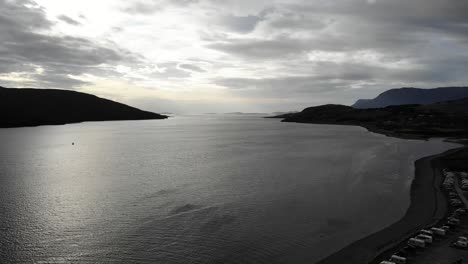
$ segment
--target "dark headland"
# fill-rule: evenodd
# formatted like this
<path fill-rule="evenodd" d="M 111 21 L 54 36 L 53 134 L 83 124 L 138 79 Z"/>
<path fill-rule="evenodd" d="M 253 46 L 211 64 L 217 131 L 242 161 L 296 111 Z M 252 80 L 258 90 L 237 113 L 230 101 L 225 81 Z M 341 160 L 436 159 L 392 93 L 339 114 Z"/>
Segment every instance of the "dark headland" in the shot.
<path fill-rule="evenodd" d="M 435 224 L 444 219 L 448 211 L 447 200 L 440 187 L 443 180 L 442 169 L 448 168 L 468 170 L 468 149 L 466 142 L 468 135 L 468 98 L 461 99 L 464 92 L 468 92 L 468 87 L 463 91 L 457 88 L 458 96 L 456 100 L 442 101 L 452 95 L 440 96 L 438 102 L 435 97 L 425 103 L 404 105 L 400 102 L 414 102 L 413 90 L 409 91 L 412 98 L 399 98 L 399 102 L 395 101 L 389 106 L 378 108 L 366 108 L 361 104 L 361 108 L 339 105 L 325 105 L 307 108 L 300 112 L 275 116 L 275 118 L 282 118 L 284 122 L 291 122 L 321 124 L 351 125 L 362 126 L 373 132 L 401 138 L 427 139 L 433 137 L 443 137 L 465 145 L 466 146 L 454 149 L 441 154 L 423 158 L 415 162 L 415 177 L 412 184 L 410 196 L 411 203 L 402 219 L 382 230 L 361 239 L 320 261 L 319 264 L 349 263 L 355 264 L 372 263 L 379 263 L 387 257 L 393 250 L 417 231 L 427 226 Z M 399 94 L 408 92 L 407 89 L 389 93 Z M 434 93 L 439 93 L 444 88 L 439 88 Z M 431 92 L 423 91 L 423 93 L 431 94 Z M 384 92 L 383 97 L 387 97 Z"/>
<path fill-rule="evenodd" d="M 355 125 L 364 127 L 371 131 L 392 136 L 406 138 L 452 137 L 464 137 L 468 135 L 468 99 L 461 99 L 459 100 L 442 102 L 425 105 L 405 105 L 389 106 L 382 108 L 359 109 L 348 106 L 340 105 L 325 105 L 307 108 L 302 111 L 297 113 L 275 116 L 275 118 L 283 118 L 283 122 L 292 122 L 322 124 Z"/>
<path fill-rule="evenodd" d="M 442 87 L 431 89 L 411 88 L 401 88 L 388 90 L 382 93 L 373 99 L 363 99 L 357 100 L 355 104 L 351 105 L 355 108 L 380 108 L 392 105 L 417 104 L 422 104 L 422 105 L 445 101 L 449 101 L 461 99 L 468 97 L 468 87 Z"/>
<path fill-rule="evenodd" d="M 20 89 L 0 87 L 0 127 L 4 128 L 11 127 L 36 126 L 43 125 L 56 125 L 89 121 L 102 121 L 135 120 L 164 119 L 168 116 L 145 111 L 123 104 L 89 94 L 66 90 L 46 89 L 36 89 L 22 88 Z"/>

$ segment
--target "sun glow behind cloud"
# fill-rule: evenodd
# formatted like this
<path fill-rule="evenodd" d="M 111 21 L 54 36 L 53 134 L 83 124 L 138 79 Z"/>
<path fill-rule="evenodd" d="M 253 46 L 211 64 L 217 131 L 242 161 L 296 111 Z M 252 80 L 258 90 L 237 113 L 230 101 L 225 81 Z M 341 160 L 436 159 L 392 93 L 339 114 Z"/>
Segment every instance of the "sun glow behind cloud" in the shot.
<path fill-rule="evenodd" d="M 161 0 L 156 1 L 142 0 L 119 1 L 111 0 L 90 1 L 30 0 L 12 1 L 0 0 L 2 18 L 9 23 L 0 24 L 1 39 L 0 53 L 4 54 L 0 71 L 0 80 L 4 86 L 76 89 L 111 98 L 156 111 L 205 112 L 228 111 L 267 111 L 298 110 L 303 107 L 324 103 L 352 103 L 356 98 L 371 97 L 386 89 L 401 86 L 415 86 L 428 87 L 467 84 L 468 42 L 466 31 L 468 5 L 454 0 L 371 1 L 363 0 L 335 1 L 312 1 L 290 0 L 265 1 Z"/>

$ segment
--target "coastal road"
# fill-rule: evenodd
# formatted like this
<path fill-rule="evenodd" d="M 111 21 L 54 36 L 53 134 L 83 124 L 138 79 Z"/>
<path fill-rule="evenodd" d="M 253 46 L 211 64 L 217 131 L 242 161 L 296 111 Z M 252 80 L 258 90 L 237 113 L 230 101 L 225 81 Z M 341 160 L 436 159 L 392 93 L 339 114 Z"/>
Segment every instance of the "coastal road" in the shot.
<path fill-rule="evenodd" d="M 456 240 L 458 236 L 467 235 L 468 225 L 468 216 L 461 217 L 462 224 L 455 232 L 451 231 L 448 237 L 424 251 L 425 252 L 410 262 L 416 264 L 450 264 L 462 258 L 465 261 L 462 263 L 468 263 L 468 250 L 458 249 L 450 247 L 450 244 Z M 465 197 L 461 188 L 460 187 L 458 179 L 454 180 L 454 188 L 458 195 L 460 199 L 463 203 L 465 208 L 468 210 L 468 201 Z"/>
<path fill-rule="evenodd" d="M 458 176 L 457 175 L 457 179 L 454 182 L 454 187 L 460 199 L 463 203 L 466 209 L 468 210 L 468 201 L 465 196 L 461 188 L 460 188 Z"/>

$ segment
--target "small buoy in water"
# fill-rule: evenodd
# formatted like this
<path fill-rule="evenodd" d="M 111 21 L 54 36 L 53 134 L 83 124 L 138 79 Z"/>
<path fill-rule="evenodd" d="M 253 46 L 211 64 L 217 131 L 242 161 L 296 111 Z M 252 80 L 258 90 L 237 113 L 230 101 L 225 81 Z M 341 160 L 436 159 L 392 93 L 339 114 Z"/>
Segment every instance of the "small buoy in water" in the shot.
<path fill-rule="evenodd" d="M 74 145 L 74 142 L 72 142 L 72 145 Z"/>

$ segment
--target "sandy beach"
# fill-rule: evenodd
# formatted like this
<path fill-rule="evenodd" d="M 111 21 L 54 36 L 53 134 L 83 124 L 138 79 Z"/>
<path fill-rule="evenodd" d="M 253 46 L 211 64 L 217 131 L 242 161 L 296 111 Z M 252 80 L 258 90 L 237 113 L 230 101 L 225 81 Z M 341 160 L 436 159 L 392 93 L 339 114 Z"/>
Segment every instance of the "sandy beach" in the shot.
<path fill-rule="evenodd" d="M 319 264 L 352 263 L 360 264 L 367 263 L 379 263 L 379 256 L 384 255 L 393 249 L 397 245 L 404 242 L 408 238 L 416 231 L 426 226 L 435 224 L 443 218 L 447 211 L 447 201 L 440 188 L 443 178 L 441 172 L 441 160 L 465 148 L 463 147 L 447 151 L 437 155 L 427 157 L 420 159 L 415 162 L 415 177 L 412 183 L 410 197 L 411 195 L 411 203 L 404 217 L 397 222 L 380 231 L 355 242 L 335 253 L 318 262 Z"/>

